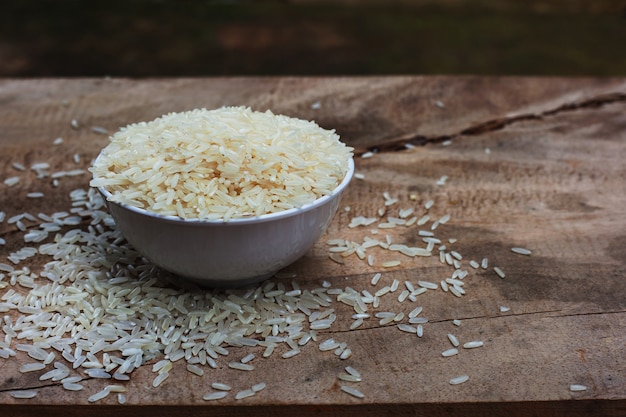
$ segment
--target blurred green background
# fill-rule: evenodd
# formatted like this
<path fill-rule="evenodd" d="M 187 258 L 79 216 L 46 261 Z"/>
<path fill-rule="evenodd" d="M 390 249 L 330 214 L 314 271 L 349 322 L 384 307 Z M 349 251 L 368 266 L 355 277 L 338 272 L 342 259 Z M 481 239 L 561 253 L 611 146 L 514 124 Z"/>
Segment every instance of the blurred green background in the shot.
<path fill-rule="evenodd" d="M 264 1 L 154 0 L 40 0 L 3 1 L 0 17 L 0 77 L 67 76 L 129 76 L 133 77 L 243 75 L 487 74 L 514 75 L 565 75 L 626 76 L 626 1 L 538 0 L 369 0 L 268 0 Z"/>

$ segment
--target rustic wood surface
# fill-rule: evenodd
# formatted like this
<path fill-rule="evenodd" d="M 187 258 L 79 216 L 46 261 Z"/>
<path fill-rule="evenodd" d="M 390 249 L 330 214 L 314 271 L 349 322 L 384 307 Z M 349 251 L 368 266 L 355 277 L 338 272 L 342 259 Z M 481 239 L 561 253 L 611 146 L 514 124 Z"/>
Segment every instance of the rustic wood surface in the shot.
<path fill-rule="evenodd" d="M 68 191 L 89 186 L 87 176 L 64 179 L 57 189 L 27 173 L 16 172 L 10 164 L 49 161 L 55 170 L 76 167 L 71 156 L 79 152 L 83 168 L 109 140 L 90 129 L 97 125 L 113 131 L 128 123 L 152 119 L 166 112 L 240 104 L 316 121 L 323 127 L 334 128 L 359 156 L 370 149 L 378 152 L 371 158 L 356 157 L 356 171 L 365 177 L 353 181 L 328 232 L 307 256 L 288 268 L 304 288 L 328 280 L 335 287 L 374 291 L 369 279 L 377 272 L 384 273 L 378 287 L 399 279 L 440 281 L 453 271 L 433 257 L 411 259 L 385 251 L 372 251 L 377 261 L 373 267 L 351 255 L 342 266 L 328 259 L 327 238 L 348 238 L 360 242 L 374 227 L 347 229 L 353 215 L 374 216 L 383 203 L 383 191 L 400 200 L 387 214 L 412 206 L 422 214 L 425 200 L 435 200 L 430 212 L 434 219 L 450 213 L 450 221 L 436 230 L 441 239 L 457 238 L 450 246 L 463 255 L 463 264 L 470 272 L 462 299 L 439 290 L 421 296 L 417 304 L 397 302 L 397 293 L 383 297 L 380 309 L 407 312 L 419 304 L 430 321 L 421 339 L 373 319 L 350 332 L 350 309 L 337 305 L 338 323 L 326 336 L 349 343 L 354 355 L 345 361 L 308 345 L 295 359 L 257 359 L 253 375 L 223 367 L 196 378 L 178 364 L 162 387 L 150 388 L 153 375 L 148 366 L 137 370 L 128 383 L 128 404 L 120 407 L 113 396 L 92 405 L 86 399 L 106 383 L 89 379 L 83 392 L 67 392 L 58 383 L 40 382 L 36 373 L 20 374 L 18 367 L 31 359 L 20 353 L 9 360 L 0 359 L 0 405 L 3 415 L 161 415 L 178 412 L 200 415 L 412 415 L 437 416 L 626 415 L 626 79 L 607 79 L 480 77 L 406 77 L 277 78 L 0 80 L 0 209 L 10 216 L 24 211 L 50 213 L 68 208 Z M 264 380 L 268 388 L 253 397 L 236 402 L 232 396 L 218 402 L 204 403 L 202 396 L 216 379 L 242 389 Z M 346 364 L 359 369 L 365 378 L 357 387 L 366 394 L 362 400 L 340 392 L 337 376 Z M 454 333 L 463 341 L 482 339 L 486 346 L 443 359 L 440 352 L 450 347 L 446 334 Z M 0 224 L 0 236 L 8 242 L 0 248 L 0 263 L 19 246 L 19 232 L 5 221 Z M 383 230 L 397 242 L 419 243 L 418 227 Z M 38 397 L 24 401 L 10 396 L 10 391 L 39 387 Z M 468 259 L 480 260 L 489 257 L 489 270 L 468 268 Z M 10 188 L 1 181 L 16 174 L 23 178 L 19 185 Z M 379 264 L 392 258 L 404 261 L 400 267 L 385 269 Z M 532 249 L 531 257 L 511 253 L 514 245 Z M 453 387 L 448 380 L 465 373 L 470 381 Z M 45 191 L 45 199 L 26 199 L 26 192 Z M 586 384 L 587 391 L 570 393 L 569 384 Z M 231 357 L 241 358 L 248 350 L 232 348 Z M 500 266 L 507 276 L 501 280 L 491 267 Z M 56 137 L 63 137 L 63 145 L 51 146 Z M 72 119 L 79 121 L 79 130 L 69 126 Z M 444 185 L 436 184 L 443 175 L 449 176 Z M 452 319 L 462 319 L 461 327 L 453 325 Z"/>

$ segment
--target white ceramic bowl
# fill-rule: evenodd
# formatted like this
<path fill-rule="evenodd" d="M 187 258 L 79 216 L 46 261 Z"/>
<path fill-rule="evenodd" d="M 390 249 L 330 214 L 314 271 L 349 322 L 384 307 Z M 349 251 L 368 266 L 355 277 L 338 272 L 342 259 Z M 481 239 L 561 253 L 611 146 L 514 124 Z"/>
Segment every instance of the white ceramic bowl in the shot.
<path fill-rule="evenodd" d="M 266 279 L 303 256 L 315 243 L 327 228 L 338 208 L 341 196 L 351 180 L 354 172 L 354 161 L 350 158 L 348 171 L 345 177 L 332 193 L 302 207 L 252 218 L 234 219 L 227 222 L 219 221 L 185 220 L 176 217 L 159 215 L 139 208 L 109 201 L 110 193 L 102 187 L 98 189 L 105 199 L 112 215 L 125 238 L 143 255 L 153 263 L 184 278 L 190 279 L 203 286 L 216 287 L 236 287 Z"/>

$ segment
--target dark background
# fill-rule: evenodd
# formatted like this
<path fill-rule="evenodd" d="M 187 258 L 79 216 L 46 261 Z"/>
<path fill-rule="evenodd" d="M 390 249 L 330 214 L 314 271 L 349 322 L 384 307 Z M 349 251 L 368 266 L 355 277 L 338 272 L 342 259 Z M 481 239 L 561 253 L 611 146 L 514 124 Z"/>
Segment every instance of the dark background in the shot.
<path fill-rule="evenodd" d="M 437 74 L 562 75 L 626 76 L 626 1 L 617 0 L 439 0 L 369 0 L 214 1 L 206 0 L 40 0 L 2 0 L 0 16 L 0 77 L 78 76 L 108 76 L 155 77 L 166 76 Z"/>

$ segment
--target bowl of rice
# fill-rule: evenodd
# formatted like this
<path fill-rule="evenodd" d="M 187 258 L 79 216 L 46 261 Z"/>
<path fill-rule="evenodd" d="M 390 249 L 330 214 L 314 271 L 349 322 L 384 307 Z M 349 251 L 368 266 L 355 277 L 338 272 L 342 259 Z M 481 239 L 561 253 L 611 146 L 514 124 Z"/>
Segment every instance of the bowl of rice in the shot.
<path fill-rule="evenodd" d="M 204 286 L 218 287 L 239 286 L 260 281 L 270 277 L 306 254 L 325 231 L 337 211 L 341 196 L 350 182 L 354 172 L 353 149 L 342 143 L 334 130 L 323 129 L 314 122 L 271 113 L 254 111 L 247 107 L 224 107 L 212 110 L 200 109 L 163 115 L 155 120 L 128 125 L 114 134 L 90 167 L 93 177 L 89 185 L 99 190 L 122 234 L 141 254 L 159 267 Z"/>

